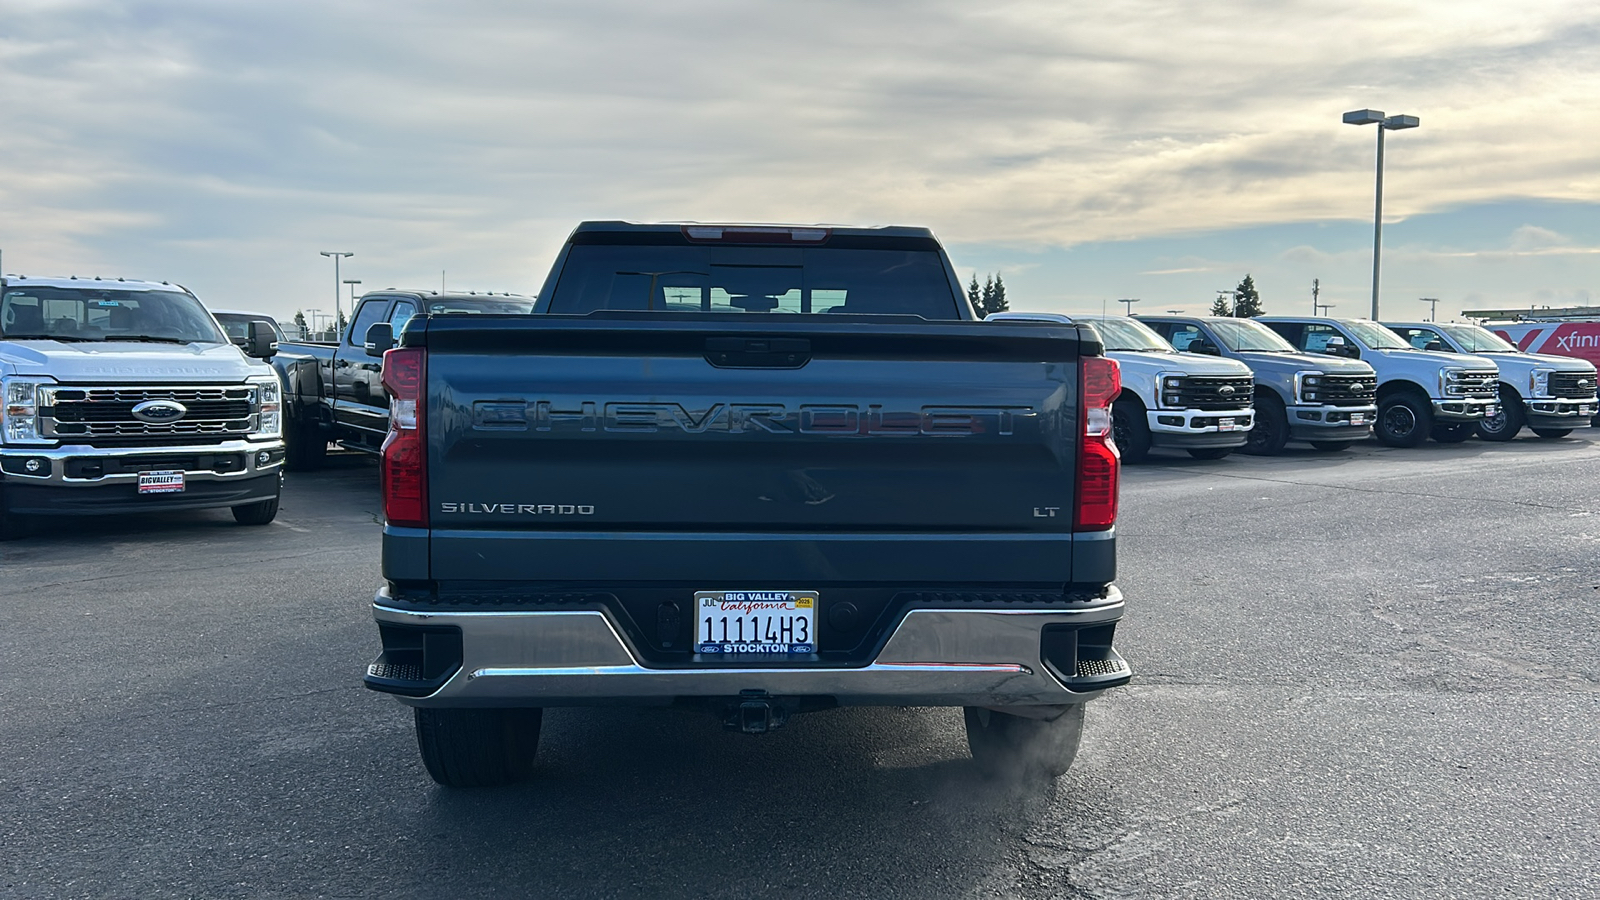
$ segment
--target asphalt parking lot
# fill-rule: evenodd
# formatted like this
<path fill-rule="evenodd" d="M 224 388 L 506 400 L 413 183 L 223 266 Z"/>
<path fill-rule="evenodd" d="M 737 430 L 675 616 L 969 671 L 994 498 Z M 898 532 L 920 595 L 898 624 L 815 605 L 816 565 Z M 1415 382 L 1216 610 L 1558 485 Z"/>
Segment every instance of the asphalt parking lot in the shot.
<path fill-rule="evenodd" d="M 1090 706 L 1084 746 L 1074 770 L 1043 794 L 1020 794 L 978 777 L 967 758 L 959 710 L 838 710 L 801 717 L 771 736 L 724 733 L 708 716 L 677 710 L 556 710 L 546 716 L 539 778 L 515 789 L 447 793 L 422 771 L 405 709 L 358 682 L 377 645 L 367 606 L 378 577 L 376 468 L 356 457 L 290 480 L 277 524 L 237 528 L 226 511 L 65 523 L 0 549 L 0 754 L 0 895 L 11 897 L 1097 897 L 1597 897 L 1600 886 L 1600 428 L 1562 440 L 1314 453 L 1205 462 L 1167 454 L 1125 473 L 1119 581 L 1131 604 L 1117 643 L 1136 669 L 1135 683 Z"/>

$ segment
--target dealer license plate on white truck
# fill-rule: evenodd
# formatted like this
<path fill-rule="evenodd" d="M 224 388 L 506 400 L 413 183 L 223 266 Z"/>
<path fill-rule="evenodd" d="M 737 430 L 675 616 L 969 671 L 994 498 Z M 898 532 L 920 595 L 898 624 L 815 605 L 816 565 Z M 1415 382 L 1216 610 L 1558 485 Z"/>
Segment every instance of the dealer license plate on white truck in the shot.
<path fill-rule="evenodd" d="M 816 652 L 816 625 L 817 593 L 809 591 L 706 591 L 695 593 L 696 623 L 696 652 L 704 654 L 810 654 Z"/>
<path fill-rule="evenodd" d="M 138 473 L 137 492 L 141 494 L 172 493 L 184 492 L 185 482 L 184 472 L 180 470 L 170 471 L 149 471 Z"/>

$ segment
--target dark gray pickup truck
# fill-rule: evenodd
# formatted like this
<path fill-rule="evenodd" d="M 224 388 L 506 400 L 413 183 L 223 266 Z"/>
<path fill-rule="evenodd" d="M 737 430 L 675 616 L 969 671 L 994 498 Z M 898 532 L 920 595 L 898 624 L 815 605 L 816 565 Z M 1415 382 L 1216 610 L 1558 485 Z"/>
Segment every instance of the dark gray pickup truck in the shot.
<path fill-rule="evenodd" d="M 390 401 L 380 382 L 381 357 L 412 316 L 423 314 L 516 314 L 531 311 L 531 299 L 508 294 L 447 293 L 387 289 L 362 296 L 356 306 L 350 324 L 338 342 L 280 341 L 277 355 L 271 360 L 284 382 L 285 412 L 284 431 L 288 469 L 309 470 L 320 467 L 330 443 L 376 455 L 387 433 Z M 388 342 L 373 346 L 367 340 L 374 327 L 389 337 Z"/>
<path fill-rule="evenodd" d="M 972 756 L 995 773 L 1059 776 L 1077 754 L 1085 702 L 1131 678 L 1112 641 L 1125 604 L 1114 583 L 1118 462 L 1109 413 L 1120 378 L 1091 329 L 1046 321 L 976 322 L 943 250 L 926 229 L 641 225 L 585 222 L 570 237 L 530 316 L 418 315 L 383 361 L 383 381 L 394 405 L 382 458 L 384 583 L 373 602 L 382 649 L 364 681 L 412 706 L 422 758 L 434 780 L 451 787 L 503 783 L 531 774 L 543 707 L 621 704 L 705 706 L 731 728 L 760 734 L 799 712 L 849 705 L 963 706 Z"/>

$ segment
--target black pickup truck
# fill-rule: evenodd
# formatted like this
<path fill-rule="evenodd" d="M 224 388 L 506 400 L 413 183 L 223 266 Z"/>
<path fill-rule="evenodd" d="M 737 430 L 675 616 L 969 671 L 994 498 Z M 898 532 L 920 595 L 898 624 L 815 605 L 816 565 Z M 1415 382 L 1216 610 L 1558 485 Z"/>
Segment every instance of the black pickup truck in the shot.
<path fill-rule="evenodd" d="M 389 398 L 382 386 L 380 376 L 382 354 L 393 342 L 374 344 L 367 342 L 373 326 L 381 326 L 377 334 L 398 335 L 411 317 L 420 314 L 527 314 L 534 306 L 531 298 L 508 294 L 452 293 L 386 290 L 365 294 L 355 306 L 350 324 L 338 342 L 280 341 L 278 355 L 271 361 L 284 381 L 286 462 L 291 470 L 315 469 L 324 460 L 329 443 L 377 454 L 388 430 Z"/>
<path fill-rule="evenodd" d="M 1050 320 L 977 322 L 943 251 L 927 229 L 649 225 L 597 221 L 577 227 L 529 315 L 412 317 L 381 371 L 395 410 L 382 450 L 383 582 L 373 602 L 382 649 L 364 681 L 412 706 L 421 755 L 433 779 L 451 787 L 511 782 L 531 773 L 543 707 L 671 703 L 709 707 L 729 728 L 760 734 L 799 712 L 849 704 L 963 706 L 972 757 L 993 772 L 1052 777 L 1066 771 L 1078 749 L 1085 702 L 1131 678 L 1112 641 L 1125 604 L 1113 581 L 1119 463 L 1109 413 L 1120 375 L 1091 329 Z"/>

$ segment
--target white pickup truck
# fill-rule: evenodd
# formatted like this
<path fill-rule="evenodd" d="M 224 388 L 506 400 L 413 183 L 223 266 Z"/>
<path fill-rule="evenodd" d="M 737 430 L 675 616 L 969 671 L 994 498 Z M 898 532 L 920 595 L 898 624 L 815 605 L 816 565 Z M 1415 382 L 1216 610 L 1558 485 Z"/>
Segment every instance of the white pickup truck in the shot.
<path fill-rule="evenodd" d="M 138 281 L 4 276 L 0 286 L 0 539 L 22 537 L 32 516 L 98 515 L 228 507 L 241 525 L 266 525 L 277 514 L 284 448 L 281 438 L 281 382 L 264 360 L 277 350 L 273 333 L 263 322 L 252 326 L 244 348 L 236 347 L 194 295 L 179 285 Z"/>
<path fill-rule="evenodd" d="M 1250 368 L 1238 360 L 1178 353 L 1164 338 L 1136 318 L 1119 316 L 1081 318 L 1101 334 L 1108 356 L 1118 361 L 1122 372 L 1122 392 L 1113 408 L 1115 438 L 1126 462 L 1141 461 L 1153 446 L 1185 450 L 1196 459 L 1219 459 L 1245 446 L 1254 423 L 1254 376 Z"/>

